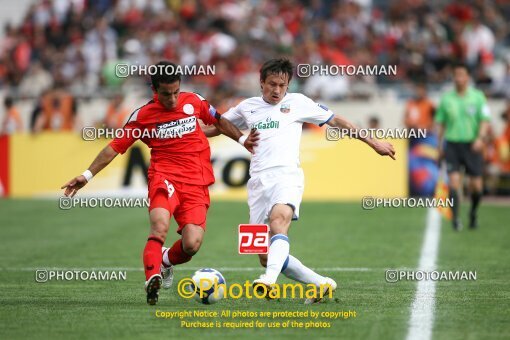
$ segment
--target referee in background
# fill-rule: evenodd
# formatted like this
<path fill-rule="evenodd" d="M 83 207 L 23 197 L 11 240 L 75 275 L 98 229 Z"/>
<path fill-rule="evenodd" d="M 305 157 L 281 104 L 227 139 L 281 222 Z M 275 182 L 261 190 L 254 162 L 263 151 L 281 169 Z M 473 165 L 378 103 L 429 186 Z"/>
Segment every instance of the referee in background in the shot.
<path fill-rule="evenodd" d="M 482 153 L 484 145 L 484 141 L 489 129 L 490 113 L 485 96 L 481 91 L 469 86 L 470 78 L 467 66 L 463 64 L 456 64 L 453 69 L 454 89 L 443 94 L 436 113 L 435 120 L 438 124 L 439 152 L 440 157 L 445 159 L 449 178 L 449 187 L 450 197 L 453 201 L 452 213 L 454 230 L 459 231 L 463 228 L 459 216 L 459 190 L 462 184 L 460 172 L 462 166 L 469 178 L 469 187 L 471 195 L 471 207 L 469 217 L 469 225 L 471 229 L 477 228 L 477 211 L 483 192 L 482 174 L 483 170 L 483 158 Z"/>

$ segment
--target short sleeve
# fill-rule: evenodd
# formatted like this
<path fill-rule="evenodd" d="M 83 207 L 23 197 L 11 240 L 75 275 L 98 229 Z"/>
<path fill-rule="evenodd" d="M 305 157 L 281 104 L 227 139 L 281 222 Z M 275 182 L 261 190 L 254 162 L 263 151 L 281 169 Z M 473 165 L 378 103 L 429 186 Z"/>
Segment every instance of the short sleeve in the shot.
<path fill-rule="evenodd" d="M 136 120 L 139 109 L 132 114 L 128 122 L 122 129 L 124 133 L 115 134 L 119 136 L 112 140 L 109 145 L 117 152 L 123 155 L 127 150 L 138 138 L 133 137 L 138 135 L 139 137 L 140 133 L 133 133 L 133 130 L 137 130 L 141 131 L 143 129 L 143 125 Z"/>
<path fill-rule="evenodd" d="M 237 127 L 242 130 L 245 130 L 250 129 L 249 128 L 242 114 L 241 105 L 242 104 L 240 104 L 236 106 L 231 108 L 226 112 L 221 115 L 221 117 L 226 119 L 228 120 Z"/>
<path fill-rule="evenodd" d="M 211 125 L 217 123 L 216 114 L 217 112 L 215 108 L 207 102 L 207 100 L 201 96 L 197 94 L 196 93 L 197 96 L 200 100 L 200 105 L 199 118 L 207 125 Z"/>
<path fill-rule="evenodd" d="M 490 109 L 487 103 L 487 101 L 485 95 L 482 93 L 480 93 L 480 113 L 479 111 L 480 116 L 480 120 L 485 121 L 490 121 L 491 117 Z"/>
<path fill-rule="evenodd" d="M 327 123 L 335 114 L 324 105 L 315 102 L 306 96 L 302 95 L 302 108 L 300 109 L 300 113 L 298 121 L 303 122 L 315 124 L 321 126 Z"/>

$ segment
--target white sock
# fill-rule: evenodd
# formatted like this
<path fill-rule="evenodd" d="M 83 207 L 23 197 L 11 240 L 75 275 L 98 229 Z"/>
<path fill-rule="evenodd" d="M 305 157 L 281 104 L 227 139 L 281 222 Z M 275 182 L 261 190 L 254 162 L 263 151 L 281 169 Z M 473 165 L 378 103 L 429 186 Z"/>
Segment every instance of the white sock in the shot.
<path fill-rule="evenodd" d="M 169 250 L 169 248 L 164 248 L 163 250 L 163 254 L 162 261 L 165 267 L 169 267 L 173 264 L 171 264 L 168 256 Z"/>
<path fill-rule="evenodd" d="M 270 245 L 268 255 L 267 265 L 266 272 L 266 279 L 271 283 L 276 283 L 278 276 L 282 269 L 284 263 L 289 255 L 289 247 L 290 249 L 289 241 L 287 236 L 282 234 L 277 234 L 272 237 L 270 241 Z"/>
<path fill-rule="evenodd" d="M 282 273 L 287 277 L 293 280 L 306 284 L 314 284 L 317 286 L 319 286 L 325 282 L 326 278 L 318 274 L 309 268 L 302 264 L 300 260 L 291 255 L 289 255 L 282 268 Z"/>

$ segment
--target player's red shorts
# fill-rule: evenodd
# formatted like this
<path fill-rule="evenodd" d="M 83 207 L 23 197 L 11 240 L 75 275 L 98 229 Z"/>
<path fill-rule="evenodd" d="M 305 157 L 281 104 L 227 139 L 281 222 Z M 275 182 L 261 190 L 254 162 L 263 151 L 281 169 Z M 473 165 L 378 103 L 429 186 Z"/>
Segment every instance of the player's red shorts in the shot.
<path fill-rule="evenodd" d="M 148 194 L 150 202 L 149 211 L 157 207 L 165 209 L 169 211 L 171 216 L 173 216 L 178 224 L 177 233 L 181 234 L 183 227 L 187 224 L 194 224 L 206 229 L 206 217 L 208 208 L 210 205 L 210 200 L 208 186 L 195 185 L 178 182 L 172 182 L 166 179 L 161 174 L 155 174 L 149 178 L 148 189 Z"/>

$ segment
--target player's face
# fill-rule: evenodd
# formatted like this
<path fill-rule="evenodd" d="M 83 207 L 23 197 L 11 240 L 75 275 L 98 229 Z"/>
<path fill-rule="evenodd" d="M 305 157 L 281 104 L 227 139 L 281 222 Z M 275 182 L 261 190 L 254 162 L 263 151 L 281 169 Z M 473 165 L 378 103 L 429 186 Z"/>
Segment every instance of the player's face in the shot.
<path fill-rule="evenodd" d="M 282 100 L 286 93 L 288 88 L 288 75 L 281 73 L 279 74 L 274 74 L 268 75 L 264 81 L 260 81 L 262 92 L 263 99 L 267 102 L 274 105 L 278 103 Z"/>
<path fill-rule="evenodd" d="M 159 86 L 156 92 L 158 99 L 165 108 L 169 109 L 173 109 L 177 104 L 178 97 L 180 90 L 180 83 L 181 82 L 177 81 L 172 83 L 167 84 L 163 83 L 159 84 Z"/>
<path fill-rule="evenodd" d="M 469 83 L 469 75 L 466 69 L 462 67 L 458 67 L 454 69 L 454 82 L 457 89 L 465 89 Z"/>

